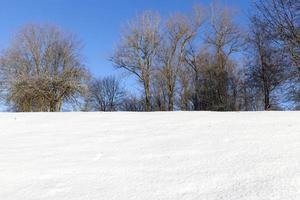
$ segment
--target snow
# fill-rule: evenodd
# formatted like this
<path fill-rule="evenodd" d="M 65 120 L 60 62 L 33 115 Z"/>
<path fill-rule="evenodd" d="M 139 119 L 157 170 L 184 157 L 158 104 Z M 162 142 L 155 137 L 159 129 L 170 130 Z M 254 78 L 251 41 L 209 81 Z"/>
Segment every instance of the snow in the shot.
<path fill-rule="evenodd" d="M 38 113 L 28 114 L 4 113 L 0 114 L 0 200 L 141 200 L 300 200 L 300 112 L 215 113 L 211 112 L 167 112 L 165 113 Z"/>

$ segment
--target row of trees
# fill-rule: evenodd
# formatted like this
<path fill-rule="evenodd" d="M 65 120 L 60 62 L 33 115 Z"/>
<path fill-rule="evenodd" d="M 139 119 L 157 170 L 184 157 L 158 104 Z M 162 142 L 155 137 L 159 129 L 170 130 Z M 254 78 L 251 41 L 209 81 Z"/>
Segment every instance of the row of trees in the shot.
<path fill-rule="evenodd" d="M 61 111 L 63 104 L 74 104 L 79 105 L 79 109 L 87 111 L 153 111 L 198 110 L 232 111 L 241 110 L 269 110 L 287 108 L 300 109 L 300 0 L 260 0 L 255 4 L 255 9 L 249 18 L 250 24 L 246 32 L 236 22 L 237 16 L 233 10 L 227 7 L 215 5 L 208 7 L 195 6 L 191 15 L 174 14 L 163 21 L 158 13 L 146 11 L 126 24 L 120 40 L 110 59 L 116 68 L 123 69 L 136 77 L 144 91 L 140 94 L 130 94 L 123 88 L 120 80 L 115 77 L 109 77 L 97 79 L 92 77 L 83 63 L 80 42 L 72 34 L 63 32 L 56 27 L 51 26 L 29 25 L 20 30 L 10 47 L 4 50 L 0 59 L 0 86 L 3 99 L 14 111 Z"/>
<path fill-rule="evenodd" d="M 241 33 L 239 29 L 233 21 L 231 10 L 213 7 L 209 16 L 205 15 L 205 10 L 199 7 L 195 7 L 192 15 L 177 14 L 172 16 L 164 22 L 160 22 L 158 14 L 146 12 L 134 19 L 125 29 L 126 30 L 112 58 L 112 60 L 117 68 L 123 68 L 136 76 L 144 88 L 145 104 L 145 110 L 165 110 L 172 111 L 177 103 L 180 110 L 235 110 L 235 95 L 237 92 L 234 83 L 235 63 L 232 62 L 231 55 L 239 50 L 242 46 Z M 197 44 L 196 41 L 203 38 L 205 39 Z M 204 35 L 198 34 L 202 31 Z M 205 24 L 208 20 L 209 24 Z"/>
<path fill-rule="evenodd" d="M 283 100 L 293 100 L 286 104 L 299 108 L 299 49 L 300 23 L 299 0 L 270 0 L 257 2 L 255 11 L 250 18 L 250 25 L 246 33 L 237 25 L 235 12 L 229 8 L 212 5 L 208 8 L 204 9 L 196 6 L 192 15 L 176 14 L 161 22 L 158 14 L 146 12 L 132 20 L 126 27 L 121 39 L 111 59 L 117 68 L 121 68 L 126 70 L 137 77 L 144 89 L 145 110 L 166 110 L 171 111 L 175 108 L 182 110 L 216 110 L 223 111 L 246 110 L 261 110 L 280 109 Z M 281 97 L 286 94 L 286 98 Z"/>

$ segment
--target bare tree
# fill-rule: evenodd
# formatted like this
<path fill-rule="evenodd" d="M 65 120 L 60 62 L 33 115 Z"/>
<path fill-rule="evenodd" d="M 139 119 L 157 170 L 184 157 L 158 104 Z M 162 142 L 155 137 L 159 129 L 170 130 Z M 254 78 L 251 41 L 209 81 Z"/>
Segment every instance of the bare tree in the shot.
<path fill-rule="evenodd" d="M 192 95 L 191 88 L 191 75 L 187 69 L 186 66 L 185 68 L 181 68 L 179 72 L 179 81 L 178 79 L 179 87 L 179 97 L 178 104 L 180 109 L 186 111 L 191 110 L 191 93 Z"/>
<path fill-rule="evenodd" d="M 212 77 L 209 74 L 209 69 L 212 65 L 212 59 L 210 53 L 201 48 L 197 49 L 191 44 L 190 44 L 185 56 L 186 67 L 188 71 L 191 76 L 192 90 L 190 96 L 191 94 L 191 99 L 193 106 L 193 110 L 207 110 L 208 108 L 208 101 L 212 102 L 208 96 L 209 87 L 213 88 L 211 84 L 206 84 L 206 81 Z"/>
<path fill-rule="evenodd" d="M 282 85 L 287 78 L 286 74 L 287 70 L 288 63 L 284 53 L 281 48 L 274 44 L 272 38 L 265 29 L 267 26 L 267 22 L 259 20 L 255 15 L 251 20 L 252 24 L 251 29 L 251 33 L 249 37 L 250 51 L 249 57 L 251 58 L 248 68 L 248 74 L 249 84 L 259 92 L 263 97 L 264 110 L 273 109 L 271 108 L 277 104 L 271 102 L 271 97 L 272 93 Z"/>
<path fill-rule="evenodd" d="M 260 0 L 256 3 L 256 7 L 259 12 L 260 17 L 266 21 L 266 31 L 274 37 L 272 38 L 278 42 L 283 42 L 285 50 L 289 53 L 291 57 L 294 62 L 294 64 L 298 69 L 300 73 L 300 0 Z"/>
<path fill-rule="evenodd" d="M 214 53 L 215 59 L 215 68 L 214 72 L 217 79 L 217 87 L 216 96 L 218 103 L 218 110 L 231 110 L 230 106 L 229 97 L 230 97 L 227 92 L 229 88 L 230 81 L 230 77 L 229 73 L 233 73 L 235 65 L 232 64 L 231 55 L 241 50 L 241 48 L 243 45 L 242 34 L 240 29 L 234 21 L 234 11 L 227 7 L 222 7 L 218 5 L 214 4 L 211 6 L 210 21 L 210 29 L 206 35 L 206 43 L 212 47 Z"/>
<path fill-rule="evenodd" d="M 252 86 L 254 85 L 250 82 L 252 81 L 249 77 L 249 65 L 250 67 L 249 60 L 249 56 L 243 60 L 243 64 L 240 67 L 237 73 L 236 79 L 237 83 L 236 84 L 237 88 L 236 106 L 237 110 L 242 111 L 254 111 L 261 110 L 262 107 L 263 109 L 263 104 L 261 94 L 257 92 L 257 90 Z"/>
<path fill-rule="evenodd" d="M 3 90 L 5 87 L 5 80 L 4 82 L 5 77 L 2 70 L 1 69 L 3 65 L 2 61 L 3 63 L 3 61 L 1 57 L 0 58 L 0 102 L 2 102 L 4 98 L 4 94 Z"/>
<path fill-rule="evenodd" d="M 145 100 L 140 98 L 135 95 L 129 94 L 129 95 L 127 94 L 125 98 L 123 100 L 121 106 L 121 110 L 123 111 L 136 112 L 140 112 L 145 111 L 144 101 Z"/>
<path fill-rule="evenodd" d="M 125 31 L 120 42 L 117 47 L 114 54 L 111 59 L 117 68 L 121 68 L 126 70 L 137 77 L 140 83 L 143 85 L 145 97 L 145 110 L 150 112 L 151 108 L 151 98 L 150 85 L 151 77 L 153 72 L 155 56 L 156 56 L 160 40 L 160 22 L 159 15 L 151 12 L 145 12 L 138 16 L 133 20 L 125 27 Z"/>
<path fill-rule="evenodd" d="M 289 80 L 288 97 L 296 105 L 300 105 L 300 90 L 299 86 L 300 80 L 300 0 L 258 0 L 256 4 L 257 11 L 256 15 L 258 15 L 262 20 L 266 22 L 265 25 L 266 26 L 265 31 L 271 36 L 273 41 L 285 51 L 289 56 L 292 62 L 291 65 L 295 66 L 295 70 L 291 71 L 291 72 L 288 76 Z"/>
<path fill-rule="evenodd" d="M 162 77 L 165 82 L 167 92 L 168 102 L 168 110 L 170 111 L 174 110 L 174 98 L 176 86 L 176 83 L 180 69 L 184 63 L 185 54 L 188 43 L 192 41 L 196 37 L 198 30 L 204 22 L 204 15 L 202 9 L 199 7 L 195 7 L 193 15 L 191 17 L 184 15 L 180 14 L 174 15 L 169 18 L 166 23 L 166 29 L 164 35 L 163 40 L 160 46 L 160 50 L 159 59 L 162 64 L 160 69 Z"/>
<path fill-rule="evenodd" d="M 161 71 L 155 71 L 153 76 L 152 79 L 151 89 L 152 87 L 153 109 L 156 111 L 166 111 L 167 109 L 167 96 L 165 86 L 166 88 L 165 82 L 162 76 Z"/>
<path fill-rule="evenodd" d="M 4 81 L 6 96 L 6 100 L 18 111 L 60 111 L 63 103 L 77 100 L 76 96 L 82 93 L 85 88 L 83 83 L 86 73 L 82 61 L 80 50 L 80 44 L 72 34 L 68 34 L 63 32 L 58 28 L 54 26 L 44 25 L 26 25 L 18 33 L 9 48 L 5 50 L 1 58 L 1 72 L 5 77 Z"/>
<path fill-rule="evenodd" d="M 125 95 L 125 91 L 124 90 L 121 86 L 119 80 L 114 77 L 107 77 L 105 78 L 93 79 L 89 85 L 89 94 L 86 103 L 90 105 L 91 109 L 97 111 L 116 111 L 120 109 L 120 107 Z"/>

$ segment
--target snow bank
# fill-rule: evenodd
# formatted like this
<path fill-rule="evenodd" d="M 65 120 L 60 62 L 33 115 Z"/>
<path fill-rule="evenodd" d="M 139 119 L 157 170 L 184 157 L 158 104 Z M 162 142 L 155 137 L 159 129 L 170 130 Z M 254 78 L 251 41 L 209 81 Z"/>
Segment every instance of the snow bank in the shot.
<path fill-rule="evenodd" d="M 300 200 L 300 112 L 215 113 L 205 112 L 176 112 L 172 113 L 70 113 L 0 114 L 0 200 L 165 200 L 296 200 Z"/>

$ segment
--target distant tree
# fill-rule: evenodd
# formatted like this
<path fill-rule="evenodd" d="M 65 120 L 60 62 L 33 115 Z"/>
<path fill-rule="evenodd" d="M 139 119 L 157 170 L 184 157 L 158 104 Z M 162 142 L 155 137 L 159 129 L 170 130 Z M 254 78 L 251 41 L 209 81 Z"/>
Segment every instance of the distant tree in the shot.
<path fill-rule="evenodd" d="M 254 15 L 251 19 L 251 30 L 249 38 L 249 57 L 250 59 L 248 69 L 248 82 L 252 88 L 257 90 L 263 97 L 264 110 L 269 110 L 276 106 L 277 107 L 276 103 L 271 101 L 272 94 L 287 80 L 287 69 L 289 65 L 288 61 L 284 53 L 281 48 L 276 45 L 272 39 L 272 36 L 268 34 L 266 30 L 267 22 L 259 19 Z"/>
<path fill-rule="evenodd" d="M 161 68 L 159 69 L 164 82 L 167 95 L 168 105 L 167 109 L 170 111 L 174 110 L 174 98 L 176 86 L 180 69 L 184 63 L 184 59 L 187 46 L 196 36 L 200 27 L 204 21 L 204 17 L 203 10 L 199 7 L 195 7 L 194 12 L 192 16 L 187 16 L 182 14 L 172 15 L 167 21 L 165 25 L 165 29 L 160 46 L 160 50 L 159 57 Z"/>
<path fill-rule="evenodd" d="M 0 70 L 0 105 L 5 98 L 4 95 L 4 91 L 3 91 L 5 87 L 4 83 L 5 84 L 4 80 L 5 78 L 2 70 Z M 0 67 L 3 66 L 2 60 L 0 56 Z"/>
<path fill-rule="evenodd" d="M 88 96 L 86 102 L 92 110 L 97 111 L 115 111 L 119 110 L 123 100 L 125 96 L 125 92 L 123 88 L 121 87 L 120 82 L 119 80 L 114 77 L 108 77 L 104 78 L 93 79 L 89 85 L 89 89 Z"/>
<path fill-rule="evenodd" d="M 288 99 L 295 104 L 295 108 L 299 108 L 300 100 L 300 60 L 300 0 L 257 0 L 256 5 L 256 9 L 258 17 L 265 22 L 265 31 L 271 36 L 273 41 L 279 46 L 281 47 L 284 52 L 288 55 L 290 60 L 292 61 L 290 65 L 295 67 L 287 77 L 289 80 L 289 86 L 286 90 L 288 91 Z"/>
<path fill-rule="evenodd" d="M 138 112 L 147 111 L 145 110 L 144 101 L 143 103 L 144 99 L 136 97 L 138 96 L 128 94 L 130 95 L 126 95 L 126 96 L 123 100 L 121 105 L 121 109 L 119 110 L 123 111 L 134 112 Z"/>
<path fill-rule="evenodd" d="M 166 87 L 165 82 L 162 76 L 161 71 L 155 71 L 153 76 L 152 79 L 151 87 L 152 89 L 152 100 L 153 98 L 152 104 L 154 110 L 157 111 L 166 111 L 167 109 L 167 93 L 165 87 Z"/>
<path fill-rule="evenodd" d="M 256 7 L 259 12 L 259 17 L 263 18 L 266 23 L 266 27 L 265 31 L 272 35 L 274 40 L 278 42 L 282 42 L 286 51 L 290 54 L 295 66 L 298 68 L 298 72 L 300 73 L 300 0 L 257 0 Z"/>
<path fill-rule="evenodd" d="M 206 84 L 207 80 L 211 78 L 213 76 L 210 76 L 207 72 L 211 65 L 212 67 L 212 59 L 210 53 L 209 53 L 203 49 L 197 49 L 193 46 L 191 44 L 187 51 L 185 58 L 186 66 L 191 77 L 191 92 L 190 96 L 193 107 L 193 110 L 207 110 L 208 108 L 209 100 L 211 104 L 213 102 L 212 101 L 208 94 L 209 88 L 212 88 L 212 85 Z"/>
<path fill-rule="evenodd" d="M 114 54 L 110 60 L 115 64 L 116 68 L 120 68 L 126 70 L 137 77 L 140 83 L 143 85 L 145 101 L 145 111 L 151 111 L 151 94 L 150 87 L 151 77 L 153 72 L 155 59 L 160 41 L 160 19 L 159 15 L 151 12 L 144 12 L 133 20 L 126 26 L 120 42 L 115 50 Z"/>
<path fill-rule="evenodd" d="M 178 107 L 181 109 L 179 110 L 187 111 L 192 109 L 191 102 L 192 89 L 191 88 L 191 75 L 187 69 L 186 67 L 180 69 L 178 77 L 179 92 Z"/>
<path fill-rule="evenodd" d="M 58 27 L 46 25 L 27 25 L 20 30 L 11 44 L 4 52 L 1 58 L 1 72 L 5 78 L 4 81 L 7 102 L 12 105 L 18 111 L 60 111 L 63 103 L 66 102 L 76 101 L 76 96 L 82 93 L 86 88 L 83 82 L 85 78 L 86 72 L 82 61 L 80 49 L 80 44 L 73 35 L 62 32 Z"/>
<path fill-rule="evenodd" d="M 211 11 L 209 15 L 210 18 L 208 28 L 204 37 L 204 44 L 200 47 L 192 43 L 190 43 L 185 55 L 185 63 L 190 72 L 192 85 L 191 99 L 194 110 L 220 110 L 224 111 L 235 110 L 237 109 L 237 84 L 236 64 L 232 58 L 232 54 L 233 54 L 241 50 L 244 43 L 242 39 L 242 34 L 240 29 L 234 21 L 234 11 L 227 7 L 222 7 L 219 5 L 213 4 L 211 7 Z"/>
<path fill-rule="evenodd" d="M 259 96 L 251 86 L 249 82 L 248 69 L 249 65 L 245 60 L 239 71 L 238 72 L 238 78 L 239 78 L 238 82 L 238 86 L 237 90 L 238 92 L 237 100 L 237 104 L 238 110 L 243 111 L 252 111 L 259 110 L 261 104 L 258 96 Z M 260 102 L 260 106 L 259 104 Z"/>
<path fill-rule="evenodd" d="M 292 86 L 289 91 L 290 91 L 291 95 L 289 97 L 289 101 L 290 99 L 292 103 L 293 101 L 292 109 L 296 110 L 300 110 L 300 80 L 298 79 L 296 83 L 298 84 L 296 85 L 292 85 Z"/>
<path fill-rule="evenodd" d="M 205 41 L 208 45 L 212 47 L 214 55 L 214 67 L 213 74 L 217 80 L 216 85 L 216 92 L 214 95 L 216 102 L 214 106 L 216 110 L 231 110 L 230 94 L 228 94 L 228 90 L 233 87 L 230 84 L 231 78 L 229 73 L 233 72 L 235 66 L 230 59 L 231 55 L 236 52 L 240 51 L 243 44 L 241 31 L 234 21 L 235 18 L 234 15 L 235 12 L 231 9 L 227 7 L 222 7 L 216 4 L 211 5 L 210 22 L 210 30 L 207 32 Z"/>

